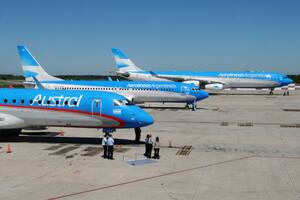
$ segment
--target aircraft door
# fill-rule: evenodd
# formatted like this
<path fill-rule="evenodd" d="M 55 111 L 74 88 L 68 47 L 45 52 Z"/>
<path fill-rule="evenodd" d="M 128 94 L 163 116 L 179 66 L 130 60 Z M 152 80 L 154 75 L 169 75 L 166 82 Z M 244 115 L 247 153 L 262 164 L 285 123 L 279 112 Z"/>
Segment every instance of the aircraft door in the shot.
<path fill-rule="evenodd" d="M 92 102 L 92 115 L 97 115 L 101 114 L 102 108 L 102 103 L 101 99 L 93 99 Z"/>

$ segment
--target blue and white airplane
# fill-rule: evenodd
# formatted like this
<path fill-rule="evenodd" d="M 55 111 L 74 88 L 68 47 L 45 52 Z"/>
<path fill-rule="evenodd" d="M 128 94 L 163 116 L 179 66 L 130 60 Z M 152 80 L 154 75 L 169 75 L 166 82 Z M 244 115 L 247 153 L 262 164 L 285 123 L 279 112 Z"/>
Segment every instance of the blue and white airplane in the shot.
<path fill-rule="evenodd" d="M 274 94 L 273 93 L 274 88 L 286 86 L 294 82 L 285 75 L 279 73 L 271 72 L 250 72 L 246 71 L 242 72 L 204 72 L 182 71 L 146 71 L 140 68 L 133 63 L 121 50 L 116 48 L 112 48 L 112 52 L 118 69 L 117 73 L 122 76 L 131 80 L 156 81 L 174 81 L 186 83 L 192 83 L 199 86 L 204 89 L 208 89 L 221 90 L 227 88 L 252 88 L 261 89 L 265 88 L 270 89 L 270 94 Z"/>
<path fill-rule="evenodd" d="M 26 80 L 25 84 L 34 85 L 33 78 L 34 77 L 41 83 L 44 88 L 49 89 L 81 90 L 100 91 L 108 91 L 117 93 L 124 96 L 130 101 L 134 103 L 153 102 L 177 102 L 186 103 L 187 106 L 191 106 L 194 111 L 196 108 L 196 102 L 204 99 L 208 97 L 208 93 L 199 89 L 199 87 L 190 84 L 162 81 L 164 82 L 159 82 L 155 81 L 151 82 L 122 81 L 66 81 L 52 76 L 48 74 L 24 46 L 18 46 L 18 50 L 23 70 L 24 76 Z"/>
<path fill-rule="evenodd" d="M 127 99 L 122 96 L 115 93 L 107 92 L 75 91 L 32 89 L 0 89 L 0 135 L 18 135 L 24 129 L 34 127 L 72 127 L 99 128 L 103 128 L 103 132 L 110 132 L 120 128 L 138 128 L 147 126 L 153 123 L 153 118 L 146 112 L 137 106 L 130 104 Z"/>

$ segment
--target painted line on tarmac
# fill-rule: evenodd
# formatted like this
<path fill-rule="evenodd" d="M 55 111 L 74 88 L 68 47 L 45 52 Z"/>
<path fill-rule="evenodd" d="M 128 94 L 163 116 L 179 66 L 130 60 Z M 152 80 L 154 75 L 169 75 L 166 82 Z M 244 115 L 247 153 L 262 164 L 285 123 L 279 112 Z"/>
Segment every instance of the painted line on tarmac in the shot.
<path fill-rule="evenodd" d="M 55 200 L 70 197 L 79 195 L 92 192 L 98 191 L 106 189 L 130 184 L 144 181 L 153 179 L 167 176 L 174 175 L 187 172 L 205 168 L 216 166 L 224 164 L 252 158 L 257 157 L 256 155 L 250 155 L 252 156 L 247 156 L 234 159 L 217 162 L 192 168 L 182 170 L 178 170 L 173 172 L 166 173 L 154 176 L 138 179 L 130 181 L 124 182 L 117 184 L 101 187 L 83 191 L 74 193 L 67 194 L 47 199 L 49 200 Z"/>
<path fill-rule="evenodd" d="M 258 155 L 254 157 L 261 158 L 267 158 L 282 159 L 300 159 L 300 157 L 292 156 L 270 156 Z"/>

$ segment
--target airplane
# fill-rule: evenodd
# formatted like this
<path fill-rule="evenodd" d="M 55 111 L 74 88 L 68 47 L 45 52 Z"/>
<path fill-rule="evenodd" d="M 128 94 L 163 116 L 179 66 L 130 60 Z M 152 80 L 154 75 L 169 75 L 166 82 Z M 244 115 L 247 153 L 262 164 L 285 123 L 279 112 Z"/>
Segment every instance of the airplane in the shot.
<path fill-rule="evenodd" d="M 209 96 L 207 92 L 200 90 L 199 87 L 190 84 L 171 82 L 156 82 L 158 81 L 150 82 L 126 81 L 70 81 L 59 79 L 48 74 L 31 54 L 26 48 L 25 46 L 18 46 L 18 51 L 22 66 L 24 76 L 26 80 L 24 84 L 28 87 L 37 85 L 33 78 L 34 77 L 42 84 L 44 88 L 49 89 L 72 90 L 108 91 L 115 92 L 125 97 L 133 103 L 156 102 L 178 102 L 185 103 L 187 107 L 191 107 L 192 110 L 196 110 L 196 102 L 202 100 Z"/>
<path fill-rule="evenodd" d="M 117 129 L 132 128 L 138 129 L 153 124 L 153 118 L 146 112 L 137 106 L 132 104 L 124 97 L 115 93 L 102 91 L 95 92 L 89 91 L 67 90 L 69 91 L 61 90 L 29 89 L 0 89 L 0 136 L 18 136 L 21 132 L 21 130 L 33 127 L 71 127 L 92 128 L 103 129 L 103 133 L 111 133 Z"/>
<path fill-rule="evenodd" d="M 204 72 L 182 71 L 146 71 L 137 66 L 130 60 L 128 56 L 124 54 L 121 50 L 116 48 L 112 48 L 112 53 L 118 69 L 117 74 L 130 80 L 138 81 L 173 81 L 186 83 L 198 85 L 201 89 L 218 90 L 222 90 L 228 88 L 245 88 L 266 89 L 270 89 L 270 94 L 273 94 L 273 90 L 277 87 L 281 87 L 286 86 L 294 82 L 285 75 L 279 73 L 271 72 L 256 72 L 252 71 L 232 72 Z"/>

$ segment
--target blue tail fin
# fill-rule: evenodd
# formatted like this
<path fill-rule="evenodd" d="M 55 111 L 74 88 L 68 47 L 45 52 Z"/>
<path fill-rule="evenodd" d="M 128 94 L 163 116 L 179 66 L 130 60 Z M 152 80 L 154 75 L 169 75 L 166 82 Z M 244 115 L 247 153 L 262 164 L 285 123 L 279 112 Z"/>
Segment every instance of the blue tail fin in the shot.
<path fill-rule="evenodd" d="M 38 62 L 26 48 L 27 47 L 23 46 L 19 45 L 21 46 L 17 46 L 18 52 L 20 59 L 23 71 L 23 74 L 26 79 L 26 81 L 34 81 L 32 77 L 35 76 L 37 80 L 41 81 L 60 80 L 62 79 L 60 79 L 50 75 L 46 72 Z"/>
<path fill-rule="evenodd" d="M 116 65 L 120 72 L 138 71 L 143 71 L 143 70 L 136 66 L 121 50 L 116 48 L 112 48 L 112 51 Z"/>

